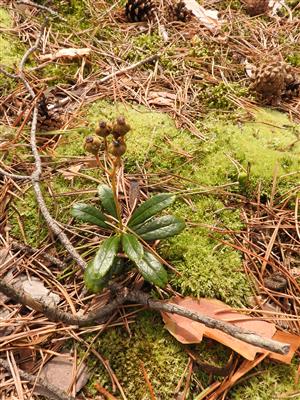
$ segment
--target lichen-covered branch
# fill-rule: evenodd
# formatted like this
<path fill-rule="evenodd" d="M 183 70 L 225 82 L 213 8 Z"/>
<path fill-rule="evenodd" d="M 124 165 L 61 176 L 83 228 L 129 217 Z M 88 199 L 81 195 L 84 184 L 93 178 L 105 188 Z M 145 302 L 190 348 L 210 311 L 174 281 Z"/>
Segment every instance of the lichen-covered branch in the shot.
<path fill-rule="evenodd" d="M 59 14 L 50 8 L 40 4 L 37 4 L 29 0 L 17 0 L 16 3 L 17 4 L 24 4 L 29 6 L 34 7 L 46 12 L 55 17 L 65 22 L 67 22 L 67 20 L 59 15 Z"/>

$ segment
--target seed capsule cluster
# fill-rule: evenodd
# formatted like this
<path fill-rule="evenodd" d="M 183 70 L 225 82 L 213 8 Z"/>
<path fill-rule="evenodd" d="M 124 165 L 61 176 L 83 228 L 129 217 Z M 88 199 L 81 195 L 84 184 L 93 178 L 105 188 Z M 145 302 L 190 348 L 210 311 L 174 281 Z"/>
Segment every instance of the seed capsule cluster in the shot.
<path fill-rule="evenodd" d="M 109 153 L 115 157 L 121 157 L 126 151 L 125 135 L 130 131 L 131 127 L 126 121 L 125 116 L 118 116 L 116 120 L 113 123 L 105 121 L 99 121 L 98 126 L 95 131 L 95 135 L 90 135 L 85 138 L 84 146 L 85 150 L 97 156 L 100 150 L 102 142 L 101 137 L 105 142 L 105 148 Z M 107 147 L 107 139 L 111 134 L 112 140 Z"/>

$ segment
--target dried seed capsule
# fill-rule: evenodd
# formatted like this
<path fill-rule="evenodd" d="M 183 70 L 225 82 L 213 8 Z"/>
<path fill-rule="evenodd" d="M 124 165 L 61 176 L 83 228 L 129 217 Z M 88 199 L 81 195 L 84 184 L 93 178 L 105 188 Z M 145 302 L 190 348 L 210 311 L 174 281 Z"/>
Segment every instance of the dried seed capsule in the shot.
<path fill-rule="evenodd" d="M 126 151 L 126 145 L 123 139 L 123 138 L 120 137 L 120 138 L 116 140 L 114 138 L 113 140 L 109 147 L 109 151 L 113 156 L 117 157 L 121 157 Z"/>
<path fill-rule="evenodd" d="M 112 133 L 115 139 L 117 139 L 120 137 L 125 135 L 129 132 L 131 128 L 129 124 L 126 121 L 124 116 L 119 116 L 113 125 L 112 129 Z"/>
<path fill-rule="evenodd" d="M 97 135 L 102 137 L 104 138 L 108 136 L 108 135 L 112 133 L 112 128 L 110 124 L 109 124 L 105 121 L 100 121 L 98 125 L 98 126 L 95 131 Z"/>
<path fill-rule="evenodd" d="M 84 149 L 88 152 L 94 155 L 97 155 L 99 151 L 101 144 L 101 143 L 100 139 L 96 136 L 87 136 L 85 139 L 84 145 Z"/>

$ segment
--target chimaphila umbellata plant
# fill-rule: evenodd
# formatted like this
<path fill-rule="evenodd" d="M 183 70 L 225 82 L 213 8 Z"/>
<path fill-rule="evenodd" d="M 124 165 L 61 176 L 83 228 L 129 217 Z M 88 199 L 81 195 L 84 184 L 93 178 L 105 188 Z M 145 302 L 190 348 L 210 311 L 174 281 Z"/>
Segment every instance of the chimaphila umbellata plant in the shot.
<path fill-rule="evenodd" d="M 127 219 L 123 218 L 121 204 L 117 194 L 116 173 L 122 162 L 121 157 L 126 151 L 125 136 L 130 131 L 130 127 L 123 116 L 119 116 L 113 125 L 105 121 L 100 121 L 95 135 L 85 137 L 84 148 L 95 156 L 98 164 L 110 177 L 110 185 L 103 184 L 98 186 L 98 193 L 100 200 L 100 209 L 86 203 L 78 203 L 74 205 L 71 212 L 76 219 L 100 226 L 112 235 L 102 241 L 93 259 L 89 262 L 84 274 L 85 286 L 93 292 L 100 292 L 113 276 L 122 273 L 123 258 L 118 255 L 125 254 L 132 266 L 137 268 L 146 281 L 161 287 L 166 286 L 168 279 L 167 273 L 157 256 L 148 243 L 160 239 L 164 239 L 180 233 L 185 227 L 184 220 L 176 216 L 170 215 L 156 216 L 163 210 L 172 204 L 175 200 L 175 195 L 168 193 L 161 193 L 153 196 L 141 204 Z M 109 172 L 99 159 L 99 153 L 103 139 L 104 145 L 104 158 L 110 163 L 111 168 Z M 112 136 L 111 143 L 108 142 L 109 136 Z"/>

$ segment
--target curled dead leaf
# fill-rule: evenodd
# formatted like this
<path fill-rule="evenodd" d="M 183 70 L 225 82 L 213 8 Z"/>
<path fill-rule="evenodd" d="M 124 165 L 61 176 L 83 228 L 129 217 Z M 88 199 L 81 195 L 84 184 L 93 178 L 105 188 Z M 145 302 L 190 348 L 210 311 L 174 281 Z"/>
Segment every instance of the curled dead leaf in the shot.
<path fill-rule="evenodd" d="M 289 353 L 285 355 L 281 355 L 270 352 L 253 345 L 244 342 L 216 329 L 209 328 L 202 324 L 176 314 L 162 313 L 166 328 L 176 339 L 182 343 L 187 344 L 197 343 L 201 342 L 204 336 L 215 340 L 229 347 L 241 355 L 248 360 L 254 360 L 257 353 L 267 354 L 271 358 L 289 364 L 295 352 L 300 345 L 300 337 L 286 332 L 278 332 L 274 324 L 264 321 L 259 318 L 251 317 L 231 309 L 231 307 L 220 301 L 215 299 L 195 299 L 190 297 L 184 298 L 172 298 L 172 303 L 176 304 L 209 317 L 221 320 L 247 330 L 252 331 L 263 337 L 280 341 L 291 345 Z"/>
<path fill-rule="evenodd" d="M 78 165 L 73 165 L 66 169 L 60 169 L 59 171 L 64 178 L 68 180 L 70 180 L 74 179 L 79 171 L 80 171 L 83 166 L 83 164 L 76 164 Z"/>

